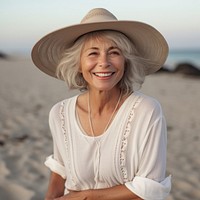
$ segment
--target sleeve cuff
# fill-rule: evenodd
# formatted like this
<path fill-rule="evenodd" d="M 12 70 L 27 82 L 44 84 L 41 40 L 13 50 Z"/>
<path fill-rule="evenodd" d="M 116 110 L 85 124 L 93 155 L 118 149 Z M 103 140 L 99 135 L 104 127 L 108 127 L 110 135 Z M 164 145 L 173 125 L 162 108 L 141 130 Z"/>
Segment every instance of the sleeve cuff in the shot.
<path fill-rule="evenodd" d="M 52 171 L 58 174 L 64 179 L 66 179 L 65 170 L 64 166 L 59 163 L 58 161 L 53 158 L 53 155 L 49 155 L 51 156 L 47 157 L 45 163 L 44 163 L 46 167 L 47 167 Z"/>
<path fill-rule="evenodd" d="M 137 176 L 133 179 L 133 181 L 125 183 L 125 186 L 135 194 L 145 200 L 164 200 L 168 196 L 171 189 L 171 176 L 169 176 L 166 178 L 161 182 L 157 182 L 151 179 L 146 178 Z"/>

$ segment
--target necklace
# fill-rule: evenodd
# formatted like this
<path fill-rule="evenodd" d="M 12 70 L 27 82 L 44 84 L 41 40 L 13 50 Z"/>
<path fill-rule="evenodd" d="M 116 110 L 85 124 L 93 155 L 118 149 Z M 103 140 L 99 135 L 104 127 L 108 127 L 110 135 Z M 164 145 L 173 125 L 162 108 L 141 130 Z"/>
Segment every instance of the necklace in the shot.
<path fill-rule="evenodd" d="M 90 127 L 91 132 L 93 137 L 95 137 L 94 131 L 92 123 L 91 111 L 90 102 L 90 96 L 88 91 L 88 119 Z M 122 97 L 122 93 L 121 91 L 116 105 L 113 111 L 109 120 L 108 121 L 108 122 L 105 127 L 103 133 L 106 131 L 113 118 L 116 111 L 118 107 Z"/>

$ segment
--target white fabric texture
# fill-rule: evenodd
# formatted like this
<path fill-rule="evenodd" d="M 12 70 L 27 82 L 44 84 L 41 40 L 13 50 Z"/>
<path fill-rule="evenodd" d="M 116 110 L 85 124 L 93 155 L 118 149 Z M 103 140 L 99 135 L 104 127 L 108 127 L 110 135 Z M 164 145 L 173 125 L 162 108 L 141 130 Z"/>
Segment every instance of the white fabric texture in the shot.
<path fill-rule="evenodd" d="M 165 180 L 159 183 L 150 179 L 145 178 L 137 176 L 133 179 L 133 181 L 125 183 L 125 184 L 127 187 L 129 189 L 134 193 L 142 198 L 142 199 L 147 200 L 161 200 L 166 199 L 170 190 L 171 190 L 171 176 L 168 177 L 164 179 Z"/>
<path fill-rule="evenodd" d="M 51 109 L 49 117 L 49 123 L 53 139 L 53 147 L 54 145 L 53 155 L 47 158 L 45 165 L 50 168 L 53 172 L 60 174 L 66 181 L 65 185 L 67 194 L 67 189 L 72 190 L 80 190 L 106 188 L 121 184 L 125 184 L 128 189 L 142 198 L 146 200 L 163 200 L 170 193 L 171 183 L 170 177 L 165 178 L 166 164 L 166 154 L 167 138 L 166 125 L 160 105 L 155 99 L 138 92 L 133 92 L 125 101 L 118 111 L 106 132 L 101 135 L 94 138 L 87 135 L 83 130 L 76 116 L 76 101 L 78 96 L 76 96 L 58 103 Z"/>
<path fill-rule="evenodd" d="M 65 168 L 64 166 L 59 163 L 59 162 L 52 158 L 54 157 L 51 155 L 49 156 L 48 156 L 45 162 L 45 165 L 49 167 L 51 171 L 52 171 L 58 174 L 64 179 L 66 179 Z"/>

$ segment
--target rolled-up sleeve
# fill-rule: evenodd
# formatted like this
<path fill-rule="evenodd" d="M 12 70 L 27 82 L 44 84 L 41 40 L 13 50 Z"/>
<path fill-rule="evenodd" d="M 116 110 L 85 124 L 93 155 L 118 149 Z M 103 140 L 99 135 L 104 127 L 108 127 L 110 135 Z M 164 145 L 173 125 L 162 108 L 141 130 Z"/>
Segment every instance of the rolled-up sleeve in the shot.
<path fill-rule="evenodd" d="M 171 189 L 171 176 L 169 176 L 166 178 L 161 182 L 154 181 L 154 180 L 142 177 L 136 176 L 133 181 L 125 183 L 125 186 L 132 192 L 140 197 L 145 200 L 165 200 L 168 195 Z"/>
<path fill-rule="evenodd" d="M 58 161 L 53 158 L 53 155 L 51 155 L 47 157 L 45 162 L 45 166 L 46 166 L 52 171 L 58 174 L 64 179 L 66 179 L 65 170 L 64 166 L 58 162 Z"/>
<path fill-rule="evenodd" d="M 52 171 L 58 174 L 64 179 L 66 179 L 66 174 L 63 160 L 61 155 L 61 151 L 59 147 L 59 136 L 58 138 L 59 130 L 59 111 L 56 104 L 51 110 L 49 114 L 49 125 L 53 140 L 53 154 L 47 157 L 45 163 L 44 161 L 45 166 L 46 166 Z"/>

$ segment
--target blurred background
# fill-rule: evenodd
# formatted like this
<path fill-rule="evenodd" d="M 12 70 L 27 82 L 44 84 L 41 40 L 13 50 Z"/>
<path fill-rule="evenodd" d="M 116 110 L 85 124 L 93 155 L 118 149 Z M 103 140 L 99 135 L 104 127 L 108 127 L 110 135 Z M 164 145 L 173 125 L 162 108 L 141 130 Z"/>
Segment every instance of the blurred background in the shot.
<path fill-rule="evenodd" d="M 24 54 L 29 56 L 32 47 L 36 41 L 46 34 L 52 31 L 68 25 L 79 23 L 83 16 L 91 9 L 95 7 L 102 7 L 106 8 L 116 15 L 119 20 L 131 20 L 142 21 L 150 24 L 159 30 L 166 38 L 169 44 L 170 50 L 170 54 L 168 62 L 172 64 L 182 58 L 188 59 L 196 64 L 200 64 L 199 48 L 200 50 L 200 27 L 199 23 L 200 19 L 200 4 L 199 0 L 187 0 L 183 1 L 179 0 L 171 0 L 167 1 L 161 0 L 154 0 L 150 1 L 146 0 L 126 0 L 122 1 L 118 0 L 113 1 L 103 0 L 84 0 L 86 1 L 76 0 L 72 1 L 66 0 L 59 0 L 55 1 L 51 0 L 36 0 L 32 1 L 28 0 L 20 0 L 16 1 L 12 0 L 0 0 L 0 21 L 1 27 L 0 36 L 0 51 L 10 54 Z"/>
<path fill-rule="evenodd" d="M 200 0 L 194 0 L 150 0 L 115 0 L 111 1 L 105 0 L 70 0 L 0 0 L 0 126 L 0 199 L 13 200 L 38 200 L 43 199 L 48 183 L 49 170 L 43 165 L 46 157 L 52 153 L 52 140 L 48 125 L 48 112 L 56 102 L 74 95 L 79 91 L 69 91 L 63 82 L 52 78 L 42 73 L 32 64 L 30 55 L 33 45 L 42 37 L 50 32 L 60 28 L 74 24 L 78 24 L 89 10 L 96 7 L 102 7 L 108 9 L 120 20 L 132 20 L 145 22 L 153 26 L 161 32 L 168 42 L 170 50 L 168 58 L 162 70 L 146 79 L 142 91 L 156 98 L 161 102 L 168 124 L 168 158 L 167 173 L 172 174 L 173 188 L 168 200 L 200 200 L 200 194 L 200 162 L 199 158 L 200 150 L 200 120 L 199 116 L 200 108 L 200 81 L 199 77 L 200 73 Z"/>

